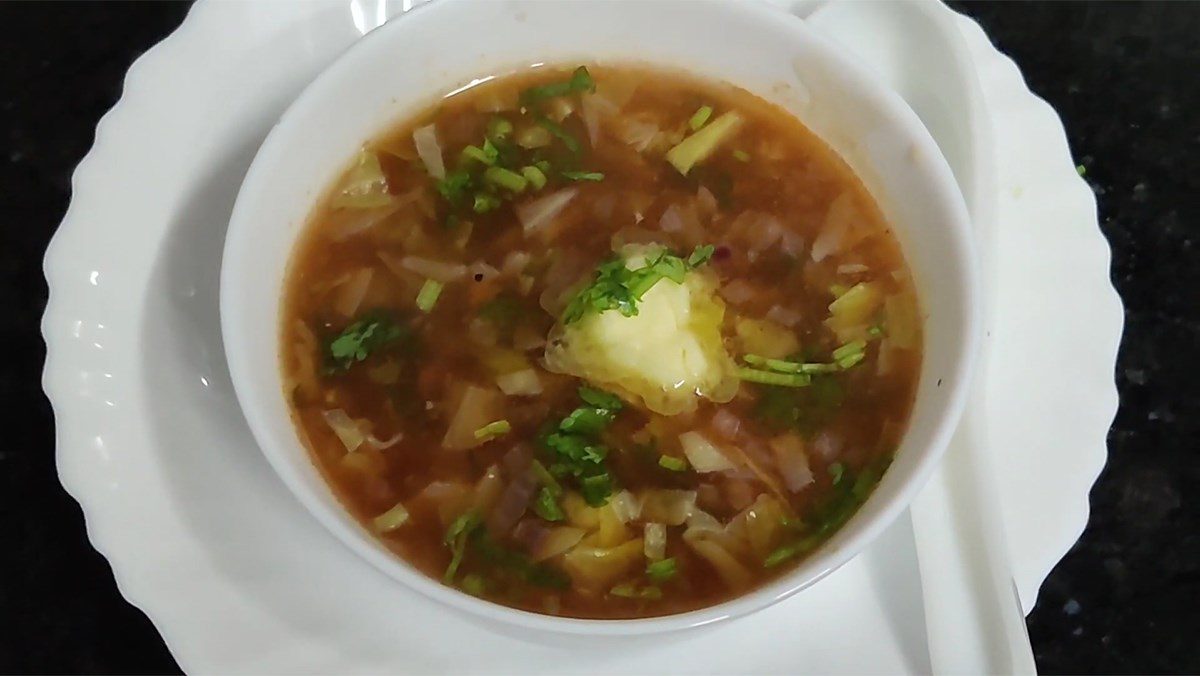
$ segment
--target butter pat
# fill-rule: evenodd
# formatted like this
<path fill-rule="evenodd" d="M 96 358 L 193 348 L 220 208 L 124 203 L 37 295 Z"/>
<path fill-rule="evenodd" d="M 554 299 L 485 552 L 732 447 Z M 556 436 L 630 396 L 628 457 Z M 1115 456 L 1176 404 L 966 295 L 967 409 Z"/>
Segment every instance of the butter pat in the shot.
<path fill-rule="evenodd" d="M 720 331 L 725 311 L 724 303 L 716 296 L 716 282 L 702 269 L 687 272 L 682 285 L 667 279 L 660 280 L 644 294 L 637 306 L 639 313 L 629 318 L 614 310 L 588 315 L 567 327 L 557 326 L 552 330 L 545 355 L 545 364 L 550 370 L 579 377 L 599 386 L 617 392 L 659 414 L 670 415 L 694 410 L 701 396 L 721 403 L 732 399 L 738 388 L 735 364 L 726 351 Z M 626 267 L 635 271 L 645 264 L 644 254 L 636 249 L 627 252 Z"/>

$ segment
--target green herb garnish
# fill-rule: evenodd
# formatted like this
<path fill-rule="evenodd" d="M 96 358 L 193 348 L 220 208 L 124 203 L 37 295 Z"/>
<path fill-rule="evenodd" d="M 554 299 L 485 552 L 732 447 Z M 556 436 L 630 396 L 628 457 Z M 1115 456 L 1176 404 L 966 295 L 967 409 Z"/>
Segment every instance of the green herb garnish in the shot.
<path fill-rule="evenodd" d="M 487 424 L 473 432 L 476 440 L 490 440 L 508 433 L 511 431 L 511 424 L 506 420 L 499 420 Z"/>
<path fill-rule="evenodd" d="M 709 120 L 713 112 L 713 108 L 707 105 L 703 105 L 688 119 L 688 126 L 692 131 L 696 131 L 703 127 L 705 123 Z"/>
<path fill-rule="evenodd" d="M 468 171 L 460 169 L 447 174 L 445 178 L 436 182 L 436 189 L 447 201 L 454 205 L 460 205 L 464 203 L 473 185 L 472 177 Z"/>
<path fill-rule="evenodd" d="M 574 154 L 578 154 L 582 147 L 579 141 L 569 132 L 559 124 L 542 115 L 535 115 L 535 122 L 540 126 L 544 128 L 557 138 L 562 141 L 569 151 Z"/>
<path fill-rule="evenodd" d="M 667 558 L 651 563 L 646 568 L 646 575 L 653 581 L 657 583 L 662 583 L 668 581 L 676 575 L 677 571 L 677 563 L 675 558 Z"/>
<path fill-rule="evenodd" d="M 738 377 L 744 381 L 784 387 L 805 387 L 811 384 L 811 376 L 804 373 L 796 373 L 792 374 L 742 367 L 737 370 Z"/>
<path fill-rule="evenodd" d="M 465 554 L 469 538 L 478 529 L 482 526 L 482 520 L 476 512 L 470 511 L 458 517 L 449 527 L 443 539 L 444 544 L 450 547 L 452 555 L 451 560 L 443 576 L 443 581 L 447 584 L 452 584 Z"/>
<path fill-rule="evenodd" d="M 714 249 L 710 246 L 698 246 L 686 260 L 664 249 L 645 261 L 643 266 L 635 270 L 628 269 L 623 258 L 615 257 L 598 266 L 593 282 L 577 292 L 568 304 L 562 316 L 563 324 L 573 323 L 590 313 L 598 314 L 610 310 L 616 310 L 626 317 L 638 315 L 637 302 L 660 280 L 667 279 L 682 285 L 686 272 L 708 261 Z"/>
<path fill-rule="evenodd" d="M 558 478 L 573 477 L 588 505 L 597 506 L 605 504 L 613 489 L 612 480 L 604 463 L 609 451 L 599 440 L 599 435 L 615 418 L 616 414 L 623 406 L 620 400 L 612 394 L 584 386 L 579 389 L 580 397 L 587 406 L 578 407 L 559 422 L 542 440 L 542 447 L 551 454 L 551 463 L 547 473 Z"/>
<path fill-rule="evenodd" d="M 574 171 L 563 171 L 560 173 L 562 177 L 572 181 L 580 181 L 599 182 L 604 179 L 604 174 L 600 172 Z"/>
<path fill-rule="evenodd" d="M 485 170 L 484 175 L 485 180 L 490 183 L 508 190 L 514 193 L 520 193 L 524 191 L 527 186 L 528 182 L 526 178 L 520 174 L 511 170 L 500 167 L 493 166 Z"/>
<path fill-rule="evenodd" d="M 830 464 L 827 470 L 831 477 L 833 486 L 839 484 L 843 478 L 845 471 L 845 467 L 841 462 Z"/>
<path fill-rule="evenodd" d="M 325 353 L 326 360 L 331 371 L 336 372 L 347 371 L 353 364 L 366 360 L 372 353 L 408 337 L 410 333 L 406 327 L 387 317 L 376 314 L 358 320 L 348 326 L 328 343 Z"/>
<path fill-rule="evenodd" d="M 529 88 L 521 92 L 519 99 L 522 105 L 531 106 L 546 100 L 575 93 L 590 92 L 595 91 L 595 83 L 585 66 L 579 66 L 572 74 L 569 80 L 555 82 Z"/>
<path fill-rule="evenodd" d="M 565 519 L 565 514 L 558 503 L 556 493 L 548 486 L 543 486 L 536 495 L 532 507 L 533 511 L 540 517 L 546 521 L 555 522 Z"/>
<path fill-rule="evenodd" d="M 486 584 L 484 578 L 478 574 L 472 573 L 464 576 L 459 585 L 463 591 L 474 596 L 482 596 L 486 588 Z"/>
<path fill-rule="evenodd" d="M 663 468 L 671 471 L 678 472 L 686 471 L 689 466 L 686 460 L 682 458 L 671 456 L 663 455 L 658 458 L 658 465 Z"/>
<path fill-rule="evenodd" d="M 527 180 L 534 190 L 540 190 L 547 184 L 547 178 L 544 172 L 538 166 L 526 166 L 521 169 L 521 175 Z"/>
<path fill-rule="evenodd" d="M 427 279 L 422 286 L 419 291 L 416 298 L 416 305 L 421 311 L 426 313 L 430 312 L 436 303 L 444 287 L 442 283 L 432 279 Z"/>

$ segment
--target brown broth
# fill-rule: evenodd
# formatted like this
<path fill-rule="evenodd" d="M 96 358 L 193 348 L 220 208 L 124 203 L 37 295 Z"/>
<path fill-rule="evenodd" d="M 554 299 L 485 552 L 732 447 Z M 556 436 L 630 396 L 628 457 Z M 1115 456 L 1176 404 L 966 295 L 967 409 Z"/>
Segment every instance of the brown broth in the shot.
<path fill-rule="evenodd" d="M 661 417 L 628 402 L 603 433 L 608 469 L 618 486 L 634 493 L 655 488 L 697 490 L 697 505 L 722 523 L 768 513 L 752 505 L 760 495 L 776 495 L 754 469 L 783 484 L 769 441 L 782 434 L 799 434 L 815 481 L 797 492 L 782 490 L 790 525 L 771 525 L 756 544 L 743 522 L 714 537 L 749 576 L 731 583 L 683 539 L 684 526 L 669 526 L 666 555 L 676 560 L 678 574 L 660 585 L 648 579 L 641 559 L 601 586 L 572 581 L 564 588 L 542 586 L 548 570 L 561 576 L 561 554 L 534 567 L 519 557 L 497 553 L 472 535 L 454 584 L 483 579 L 482 597 L 513 607 L 572 617 L 625 618 L 673 614 L 726 601 L 789 570 L 805 553 L 775 567 L 763 566 L 763 548 L 822 541 L 853 513 L 886 467 L 905 429 L 918 379 L 921 355 L 916 302 L 901 251 L 870 195 L 842 159 L 789 114 L 738 88 L 654 70 L 592 66 L 601 97 L 621 104 L 600 117 L 600 138 L 592 148 L 578 93 L 562 98 L 575 108 L 560 124 L 582 144 L 578 168 L 603 173 L 603 181 L 573 183 L 580 193 L 549 227 L 527 238 L 511 207 L 564 186 L 560 180 L 482 215 L 449 206 L 423 168 L 411 138 L 414 129 L 434 122 L 449 172 L 466 144 L 481 145 L 489 120 L 500 114 L 521 130 L 531 123 L 513 107 L 521 90 L 567 79 L 571 71 L 545 68 L 505 77 L 456 95 L 366 145 L 379 157 L 394 210 L 363 230 L 352 227 L 365 210 L 333 207 L 339 186 L 317 207 L 290 265 L 282 324 L 282 368 L 297 425 L 317 464 L 347 508 L 370 529 L 372 519 L 401 501 L 411 514 L 406 524 L 379 537 L 396 554 L 435 579 L 442 579 L 452 554 L 443 539 L 451 522 L 472 508 L 489 467 L 503 489 L 528 470 L 528 451 L 550 463 L 539 439 L 547 422 L 555 423 L 580 405 L 577 380 L 539 367 L 540 348 L 524 350 L 544 389 L 537 397 L 505 397 L 503 407 L 511 432 L 469 450 L 447 450 L 441 443 L 466 385 L 494 388 L 494 376 L 479 355 L 547 334 L 556 319 L 540 302 L 583 280 L 623 242 L 657 242 L 684 254 L 703 243 L 718 246 L 706 269 L 720 279 L 729 354 L 742 356 L 733 329 L 739 317 L 787 319 L 807 361 L 826 362 L 841 342 L 825 324 L 835 294 L 864 281 L 889 298 L 858 331 L 867 343 L 863 361 L 795 389 L 744 382 L 732 402 L 703 401 L 693 413 Z M 686 134 L 688 120 L 702 104 L 747 118 L 737 135 L 684 177 L 663 159 L 664 152 Z M 369 311 L 396 318 L 411 332 L 343 371 L 329 374 L 328 342 Z M 682 456 L 678 436 L 693 429 L 738 452 L 735 472 L 673 472 L 658 465 L 659 455 Z M 414 302 L 425 279 L 400 264 L 406 255 L 477 267 L 445 285 L 431 313 L 420 312 Z M 402 432 L 401 441 L 380 451 L 367 442 L 349 454 L 323 414 L 341 408 L 382 441 Z M 848 246 L 816 262 L 811 253 L 814 240 L 849 217 Z M 724 439 L 711 422 L 720 410 L 742 422 L 734 439 Z M 491 544 L 525 556 L 528 547 L 505 533 L 488 534 Z M 622 585 L 659 589 L 662 598 L 627 598 L 611 593 Z M 666 233 L 657 226 L 672 205 L 685 216 L 683 230 Z M 556 168 L 574 160 L 557 140 L 541 153 Z M 643 536 L 637 521 L 606 533 L 609 543 Z M 513 251 L 532 257 L 522 275 L 503 273 Z M 893 302 L 909 314 L 908 340 L 896 339 L 903 317 L 890 315 Z M 601 541 L 593 526 L 581 546 Z M 782 237 L 770 231 L 771 216 L 783 227 Z"/>

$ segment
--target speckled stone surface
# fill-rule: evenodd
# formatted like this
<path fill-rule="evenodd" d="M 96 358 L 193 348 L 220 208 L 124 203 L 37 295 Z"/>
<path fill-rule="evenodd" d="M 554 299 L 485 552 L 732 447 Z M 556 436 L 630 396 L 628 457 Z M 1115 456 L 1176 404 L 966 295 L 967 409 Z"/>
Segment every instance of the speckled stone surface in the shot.
<path fill-rule="evenodd" d="M 1114 247 L 1113 278 L 1126 304 L 1126 330 L 1116 374 L 1123 401 L 1110 440 L 1110 461 L 1091 496 L 1092 519 L 1082 538 L 1048 578 L 1028 625 L 1039 667 L 1044 673 L 1200 672 L 1200 262 L 1196 250 L 1200 218 L 1200 3 L 955 4 L 956 8 L 978 19 L 1001 49 L 1014 57 L 1034 89 L 1062 114 L 1074 151 L 1099 199 L 1102 229 Z M 38 379 L 44 351 L 37 329 L 47 292 L 41 274 L 41 256 L 69 201 L 71 170 L 91 146 L 96 121 L 119 97 L 123 75 L 134 58 L 174 29 L 188 10 L 184 3 L 43 4 L 0 2 L 0 309 L 0 346 L 0 398 L 6 410 L 4 443 L 0 443 L 0 586 L 0 672 L 171 672 L 179 670 L 152 624 L 121 598 L 106 561 L 89 546 L 79 508 L 59 486 L 54 468 L 53 419 Z"/>

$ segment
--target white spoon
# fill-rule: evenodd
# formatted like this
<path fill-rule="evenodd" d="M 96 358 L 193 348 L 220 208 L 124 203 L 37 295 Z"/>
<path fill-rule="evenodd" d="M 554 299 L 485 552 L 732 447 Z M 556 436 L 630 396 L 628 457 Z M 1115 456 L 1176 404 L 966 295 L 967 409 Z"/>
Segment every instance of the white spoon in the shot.
<path fill-rule="evenodd" d="M 920 571 L 931 663 L 934 673 L 1036 673 L 1021 606 L 1013 584 L 996 486 L 991 482 L 981 402 L 986 384 L 977 376 L 966 412 L 942 464 L 911 508 Z M 791 9 L 823 33 L 848 49 L 893 87 L 917 113 L 940 146 L 959 183 L 973 221 L 982 268 L 985 336 L 990 336 L 994 253 L 996 181 L 993 165 L 993 133 L 983 109 L 983 96 L 965 45 L 948 9 L 933 2 L 854 2 L 792 3 Z M 985 364 L 991 343 L 984 337 L 979 362 Z"/>

